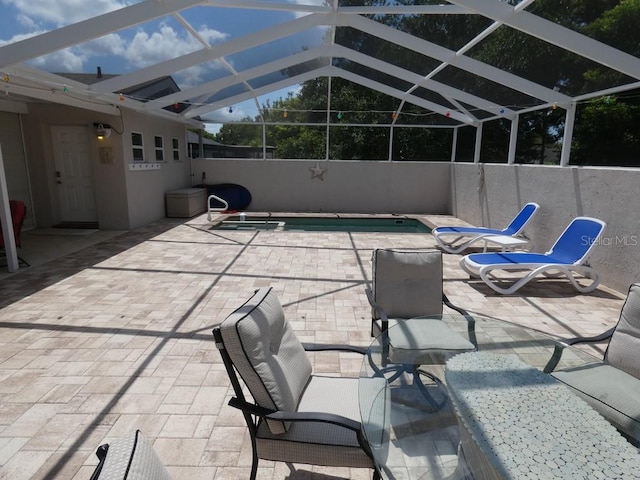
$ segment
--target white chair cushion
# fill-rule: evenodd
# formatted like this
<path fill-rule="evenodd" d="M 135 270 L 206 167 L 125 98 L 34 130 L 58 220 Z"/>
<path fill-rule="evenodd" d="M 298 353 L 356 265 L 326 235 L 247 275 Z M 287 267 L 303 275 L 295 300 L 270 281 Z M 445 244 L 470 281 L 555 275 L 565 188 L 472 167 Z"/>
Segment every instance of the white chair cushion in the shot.
<path fill-rule="evenodd" d="M 605 361 L 619 369 L 639 379 L 640 379 L 640 283 L 631 285 L 624 305 L 621 312 L 620 318 L 610 342 L 605 355 Z"/>
<path fill-rule="evenodd" d="M 388 332 L 389 338 L 389 360 L 394 363 L 406 364 L 423 365 L 434 363 L 444 363 L 435 359 L 452 352 L 471 351 L 475 349 L 474 345 L 460 334 L 452 329 L 443 320 L 426 318 L 394 321 L 390 319 Z"/>
<path fill-rule="evenodd" d="M 128 435 L 117 439 L 110 443 L 105 460 L 97 480 L 171 480 L 170 476 L 153 449 L 138 430 Z"/>
<path fill-rule="evenodd" d="M 389 318 L 409 318 L 424 315 L 437 315 L 442 313 L 442 253 L 438 250 L 433 249 L 425 250 L 410 250 L 378 249 L 373 252 L 373 292 L 376 302 L 386 313 Z M 374 308 L 373 319 L 379 318 Z"/>
<path fill-rule="evenodd" d="M 348 465 L 355 467 L 371 468 L 373 463 L 359 445 L 356 433 L 341 426 L 328 423 L 312 422 L 301 422 L 291 423 L 289 430 L 281 435 L 274 435 L 262 422 L 257 431 L 257 446 L 260 458 L 276 461 L 331 466 L 341 466 Z M 384 425 L 388 425 L 388 402 L 385 378 L 369 378 L 361 379 L 355 378 L 312 376 L 299 404 L 298 412 L 313 412 L 337 414 L 358 422 L 361 421 L 360 408 L 370 412 L 375 401 L 376 417 Z M 378 437 L 373 445 L 383 449 L 387 445 Z M 358 389 L 370 391 L 372 395 L 363 395 L 359 398 Z M 381 437 L 387 433 L 381 426 L 379 435 Z M 368 386 L 362 384 L 358 382 L 366 382 Z"/>
<path fill-rule="evenodd" d="M 260 406 L 274 410 L 293 411 L 297 409 L 300 398 L 311 376 L 312 367 L 308 357 L 291 326 L 286 320 L 279 300 L 271 288 L 264 288 L 259 290 L 243 305 L 226 318 L 220 326 L 220 331 L 227 351 L 239 373 L 249 389 L 256 403 Z M 288 423 L 269 421 L 269 427 L 274 434 L 284 433 L 289 427 Z"/>
<path fill-rule="evenodd" d="M 640 435 L 640 380 L 610 365 L 604 364 L 592 364 L 551 373 L 555 378 L 576 390 L 577 394 L 584 398 L 593 408 L 601 414 L 618 429 L 636 438 Z"/>

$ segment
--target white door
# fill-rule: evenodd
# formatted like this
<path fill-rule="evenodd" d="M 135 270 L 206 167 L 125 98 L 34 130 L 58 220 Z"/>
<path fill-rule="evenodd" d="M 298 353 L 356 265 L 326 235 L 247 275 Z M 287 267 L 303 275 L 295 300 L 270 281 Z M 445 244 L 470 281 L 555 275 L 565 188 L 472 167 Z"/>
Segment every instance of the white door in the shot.
<path fill-rule="evenodd" d="M 66 126 L 52 126 L 52 136 L 56 178 L 61 217 L 61 222 L 97 222 L 97 216 L 95 204 L 95 195 L 90 150 L 90 139 L 88 127 Z"/>

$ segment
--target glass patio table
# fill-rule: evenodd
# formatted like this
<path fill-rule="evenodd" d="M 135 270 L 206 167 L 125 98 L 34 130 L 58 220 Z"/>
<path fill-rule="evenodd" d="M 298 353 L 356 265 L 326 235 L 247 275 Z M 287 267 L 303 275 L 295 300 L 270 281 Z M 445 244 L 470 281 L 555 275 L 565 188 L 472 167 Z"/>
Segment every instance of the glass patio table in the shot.
<path fill-rule="evenodd" d="M 385 376 L 387 380 L 385 388 L 375 392 L 364 388 L 371 382 L 361 382 L 360 397 L 362 425 L 382 478 L 419 480 L 468 478 L 485 479 L 510 478 L 640 478 L 640 454 L 609 423 L 569 389 L 541 371 L 553 354 L 557 339 L 538 331 L 481 315 L 472 315 L 474 322 L 473 332 L 478 349 L 473 352 L 438 352 L 432 365 L 423 364 L 419 368 L 428 374 L 415 376 L 413 365 L 389 363 L 388 335 L 381 335 L 372 342 L 362 364 L 360 377 Z M 598 358 L 581 349 L 570 347 L 565 349 L 559 369 L 599 362 Z M 460 315 L 444 315 L 439 318 L 465 337 L 469 335 L 467 320 Z M 416 318 L 402 322 L 402 329 L 409 331 L 422 319 Z M 590 458 L 585 458 L 588 445 L 594 451 Z"/>

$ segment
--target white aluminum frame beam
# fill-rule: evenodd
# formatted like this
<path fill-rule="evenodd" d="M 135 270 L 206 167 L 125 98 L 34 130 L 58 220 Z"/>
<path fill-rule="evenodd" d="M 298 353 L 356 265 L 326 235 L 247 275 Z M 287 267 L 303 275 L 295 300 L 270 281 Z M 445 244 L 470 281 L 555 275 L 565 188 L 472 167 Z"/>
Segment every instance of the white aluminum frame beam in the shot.
<path fill-rule="evenodd" d="M 245 50 L 307 30 L 324 24 L 332 15 L 324 14 L 312 14 L 228 41 L 224 43 L 196 51 L 144 68 L 139 69 L 133 72 L 99 82 L 92 85 L 92 89 L 102 92 L 116 92 L 131 86 L 143 83 L 150 79 L 163 77 L 199 64 L 214 61 L 225 56 Z"/>
<path fill-rule="evenodd" d="M 199 116 L 218 109 L 258 97 L 280 89 L 322 76 L 330 75 L 330 67 L 323 67 L 323 68 L 312 70 L 283 80 L 248 92 L 244 92 L 240 94 L 224 99 L 224 102 L 218 102 L 192 109 L 185 113 L 187 117 L 191 117 Z"/>
<path fill-rule="evenodd" d="M 6 45 L 0 48 L 0 68 L 29 60 L 109 34 L 160 17 L 201 4 L 206 3 L 206 0 L 148 0 L 94 17 L 32 37 Z"/>
<path fill-rule="evenodd" d="M 415 96 L 409 95 L 405 92 L 354 73 L 346 71 L 337 67 L 331 67 L 332 75 L 336 77 L 340 77 L 361 85 L 381 92 L 393 97 L 397 98 L 438 113 L 444 116 L 449 113 L 449 118 L 453 119 L 465 124 L 474 124 L 476 119 L 474 119 L 455 111 L 450 111 L 445 107 Z M 455 125 L 448 125 L 449 129 L 455 127 Z"/>
<path fill-rule="evenodd" d="M 8 191 L 1 145 L 0 143 L 0 225 L 2 229 L 5 246 L 5 250 L 7 262 L 7 267 L 9 272 L 13 272 L 19 270 L 19 262 L 17 252 L 17 247 L 15 242 L 13 225 L 12 220 L 8 195 Z"/>
<path fill-rule="evenodd" d="M 256 78 L 318 58 L 328 57 L 331 49 L 327 46 L 322 46 L 292 55 L 239 72 L 237 75 L 230 75 L 178 92 L 147 102 L 148 108 L 161 108 L 177 102 L 200 97 L 204 95 L 210 96 L 223 89 L 238 83 L 249 81 Z"/>
<path fill-rule="evenodd" d="M 521 9 L 517 9 L 505 2 L 468 0 L 449 0 L 453 3 L 462 6 L 501 23 L 569 51 L 635 78 L 640 79 L 640 59 L 586 36 Z"/>
<path fill-rule="evenodd" d="M 337 44 L 333 49 L 333 56 L 345 58 L 412 83 L 417 86 L 436 92 L 446 98 L 453 98 L 483 110 L 490 112 L 496 112 L 496 116 L 508 117 L 512 117 L 516 112 L 508 108 L 464 91 L 425 77 L 413 72 L 404 69 L 346 47 Z M 505 112 L 499 113 L 501 109 Z"/>
<path fill-rule="evenodd" d="M 459 55 L 455 52 L 446 48 L 392 28 L 375 21 L 358 16 L 351 16 L 341 19 L 343 26 L 349 26 L 412 50 L 487 79 L 546 102 L 569 105 L 573 98 L 556 91 L 484 63 L 465 56 Z"/>

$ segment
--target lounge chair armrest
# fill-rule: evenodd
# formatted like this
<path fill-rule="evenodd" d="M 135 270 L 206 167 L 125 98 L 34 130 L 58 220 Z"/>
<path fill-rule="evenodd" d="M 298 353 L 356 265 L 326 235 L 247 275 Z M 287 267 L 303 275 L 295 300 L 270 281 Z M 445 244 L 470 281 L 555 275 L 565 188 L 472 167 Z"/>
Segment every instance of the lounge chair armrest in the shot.
<path fill-rule="evenodd" d="M 306 343 L 302 343 L 303 347 L 306 351 L 316 352 L 321 351 L 339 351 L 344 352 L 357 353 L 363 355 L 367 354 L 367 348 L 365 347 L 356 346 L 344 344 L 326 344 Z"/>
<path fill-rule="evenodd" d="M 576 337 L 560 341 L 555 344 L 553 353 L 543 370 L 546 373 L 552 373 L 560 361 L 565 348 L 573 345 L 585 343 L 599 343 L 608 340 L 613 334 L 615 327 L 614 327 L 598 335 L 589 337 Z"/>

